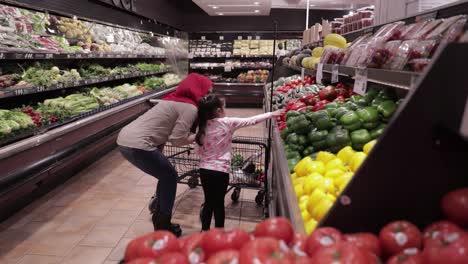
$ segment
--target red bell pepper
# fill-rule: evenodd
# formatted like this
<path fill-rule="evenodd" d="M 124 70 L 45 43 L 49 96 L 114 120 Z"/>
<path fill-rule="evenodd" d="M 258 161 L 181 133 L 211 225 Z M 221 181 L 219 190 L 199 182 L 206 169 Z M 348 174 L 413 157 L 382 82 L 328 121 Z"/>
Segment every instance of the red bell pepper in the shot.
<path fill-rule="evenodd" d="M 344 104 L 345 100 L 345 97 L 341 95 L 337 97 L 334 101 L 335 102 L 343 102 Z"/>
<path fill-rule="evenodd" d="M 317 97 L 316 99 L 315 95 L 311 94 L 307 96 L 306 97 L 305 101 L 303 101 L 306 105 L 310 106 L 314 106 L 317 102 Z"/>
<path fill-rule="evenodd" d="M 325 109 L 325 105 L 329 103 L 329 101 L 327 100 L 323 100 L 318 102 L 317 103 L 314 107 L 313 110 L 314 112 Z"/>
<path fill-rule="evenodd" d="M 297 102 L 293 104 L 290 108 L 291 109 L 286 109 L 288 110 L 299 111 L 297 110 L 303 107 L 305 107 L 307 106 L 303 103 L 301 102 Z"/>

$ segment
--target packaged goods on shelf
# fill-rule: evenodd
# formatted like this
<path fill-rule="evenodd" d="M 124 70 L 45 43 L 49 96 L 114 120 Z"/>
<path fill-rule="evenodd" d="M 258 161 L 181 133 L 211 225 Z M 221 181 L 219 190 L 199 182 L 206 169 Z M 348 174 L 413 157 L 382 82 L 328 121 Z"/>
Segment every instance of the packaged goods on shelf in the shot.
<path fill-rule="evenodd" d="M 237 77 L 237 81 L 240 83 L 263 83 L 267 80 L 269 72 L 268 70 L 251 70 L 246 73 L 242 73 Z"/>

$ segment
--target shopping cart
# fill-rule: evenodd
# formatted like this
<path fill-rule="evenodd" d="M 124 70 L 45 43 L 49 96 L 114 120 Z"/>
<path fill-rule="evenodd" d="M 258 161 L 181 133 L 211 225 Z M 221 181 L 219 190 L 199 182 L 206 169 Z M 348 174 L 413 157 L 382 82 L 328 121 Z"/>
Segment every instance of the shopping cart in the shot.
<path fill-rule="evenodd" d="M 229 187 L 227 193 L 232 190 L 231 199 L 235 202 L 239 201 L 241 189 L 254 189 L 259 190 L 254 201 L 259 205 L 265 205 L 265 182 L 267 170 L 267 142 L 265 138 L 245 137 L 235 137 L 232 141 L 232 160 Z M 172 146 L 169 144 L 164 147 L 164 153 L 177 171 L 179 176 L 178 181 L 180 183 L 186 184 L 191 188 L 195 188 L 200 185 L 199 174 L 199 156 L 195 153 L 193 145 L 178 147 Z"/>

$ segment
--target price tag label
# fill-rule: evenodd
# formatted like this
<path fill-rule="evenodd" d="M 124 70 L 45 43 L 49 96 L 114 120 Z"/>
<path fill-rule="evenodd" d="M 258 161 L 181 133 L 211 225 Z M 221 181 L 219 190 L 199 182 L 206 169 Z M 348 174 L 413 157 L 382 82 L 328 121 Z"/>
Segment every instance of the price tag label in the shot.
<path fill-rule="evenodd" d="M 77 55 L 76 53 L 76 58 L 82 58 L 82 54 L 78 53 Z"/>
<path fill-rule="evenodd" d="M 256 40 L 260 40 L 262 38 L 260 36 L 256 36 Z"/>
<path fill-rule="evenodd" d="M 206 36 L 201 36 L 201 40 L 206 40 Z"/>
<path fill-rule="evenodd" d="M 40 86 L 36 87 L 36 89 L 37 92 L 41 92 L 45 91 L 45 87 L 43 86 Z"/>
<path fill-rule="evenodd" d="M 322 83 L 323 73 L 323 64 L 321 63 L 320 62 L 317 66 L 316 79 L 317 83 Z"/>
<path fill-rule="evenodd" d="M 242 36 L 238 36 L 237 40 L 238 38 L 238 40 L 242 40 Z"/>
<path fill-rule="evenodd" d="M 22 89 L 17 89 L 15 90 L 14 91 L 14 95 L 18 96 L 19 95 L 23 95 L 24 94 L 24 90 Z"/>
<path fill-rule="evenodd" d="M 52 59 L 53 58 L 53 54 L 46 54 L 45 57 L 47 59 Z"/>
<path fill-rule="evenodd" d="M 58 83 L 56 86 L 57 89 L 61 89 L 64 88 L 64 84 L 62 83 Z"/>
<path fill-rule="evenodd" d="M 232 70 L 232 66 L 225 66 L 224 69 L 225 72 L 231 72 Z"/>
<path fill-rule="evenodd" d="M 105 82 L 109 80 L 109 78 L 108 77 L 104 77 L 100 80 L 103 82 Z"/>
<path fill-rule="evenodd" d="M 73 84 L 73 86 L 79 86 L 80 85 L 80 81 L 74 81 Z"/>
<path fill-rule="evenodd" d="M 33 57 L 34 57 L 32 53 L 26 53 L 24 56 L 25 59 L 33 59 Z"/>
<path fill-rule="evenodd" d="M 0 58 L 1 60 L 5 59 L 5 54 L 4 53 L 0 53 Z"/>
<path fill-rule="evenodd" d="M 354 85 L 353 92 L 356 93 L 360 95 L 364 95 L 366 93 L 367 89 L 367 84 L 368 80 L 367 73 L 367 69 L 363 68 L 357 68 L 355 72 L 355 81 Z"/>
<path fill-rule="evenodd" d="M 86 85 L 90 84 L 90 80 L 86 79 L 85 81 L 84 79 L 84 84 Z"/>
<path fill-rule="evenodd" d="M 224 40 L 224 36 L 219 36 L 219 40 L 222 40 L 220 41 Z"/>
<path fill-rule="evenodd" d="M 332 84 L 340 82 L 339 81 L 339 66 L 338 64 L 334 64 L 332 67 L 332 71 L 331 82 Z"/>
<path fill-rule="evenodd" d="M 248 36 L 248 40 L 252 40 L 252 36 Z"/>
<path fill-rule="evenodd" d="M 418 78 L 420 76 L 414 75 L 412 75 L 411 78 L 410 89 L 415 89 L 417 84 Z"/>

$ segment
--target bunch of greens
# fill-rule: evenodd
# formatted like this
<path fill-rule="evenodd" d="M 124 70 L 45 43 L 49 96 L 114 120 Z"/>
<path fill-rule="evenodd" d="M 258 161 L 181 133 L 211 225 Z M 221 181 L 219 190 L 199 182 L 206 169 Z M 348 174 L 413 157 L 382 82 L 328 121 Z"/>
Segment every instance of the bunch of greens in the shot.
<path fill-rule="evenodd" d="M 163 78 L 155 77 L 150 77 L 146 78 L 142 86 L 150 90 L 155 90 L 162 89 L 167 87 L 165 82 Z"/>

